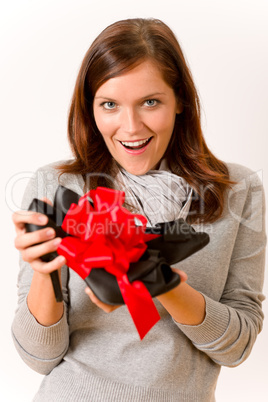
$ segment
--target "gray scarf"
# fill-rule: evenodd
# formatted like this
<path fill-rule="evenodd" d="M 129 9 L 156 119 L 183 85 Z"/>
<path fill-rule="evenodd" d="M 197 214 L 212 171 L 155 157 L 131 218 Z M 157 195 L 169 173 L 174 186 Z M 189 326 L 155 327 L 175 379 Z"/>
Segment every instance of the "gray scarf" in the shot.
<path fill-rule="evenodd" d="M 125 170 L 121 168 L 117 176 L 117 181 L 119 188 L 125 192 L 125 202 L 134 208 L 133 212 L 143 214 L 148 220 L 147 226 L 152 226 L 159 222 L 166 222 L 181 218 L 186 219 L 188 213 L 190 208 L 192 195 L 193 190 L 187 182 L 181 177 L 170 172 L 168 168 L 165 159 L 160 164 L 159 170 L 151 170 L 144 175 L 136 176 L 129 173 Z"/>

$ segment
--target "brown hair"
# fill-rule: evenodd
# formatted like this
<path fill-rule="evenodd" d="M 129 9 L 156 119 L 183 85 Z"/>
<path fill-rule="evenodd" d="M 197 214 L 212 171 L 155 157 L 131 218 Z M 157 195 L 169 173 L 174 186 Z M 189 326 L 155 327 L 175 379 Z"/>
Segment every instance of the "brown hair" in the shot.
<path fill-rule="evenodd" d="M 213 222 L 222 215 L 224 203 L 224 192 L 232 183 L 229 179 L 228 169 L 224 163 L 216 158 L 207 147 L 202 132 L 201 126 L 199 97 L 190 72 L 180 46 L 174 34 L 168 26 L 160 20 L 152 19 L 127 19 L 115 23 L 104 29 L 91 45 L 84 58 L 77 79 L 69 113 L 68 132 L 68 137 L 75 159 L 58 167 L 62 173 L 81 173 L 85 179 L 88 174 L 95 174 L 89 185 L 93 187 L 100 185 L 112 187 L 107 177 L 114 177 L 118 168 L 107 148 L 103 139 L 96 126 L 93 114 L 93 100 L 96 92 L 101 85 L 111 78 L 121 75 L 146 60 L 152 60 L 159 68 L 167 84 L 172 87 L 176 96 L 183 107 L 182 113 L 177 115 L 171 140 L 165 154 L 167 161 L 172 172 L 181 176 L 193 187 L 195 191 L 188 220 L 194 222 Z"/>

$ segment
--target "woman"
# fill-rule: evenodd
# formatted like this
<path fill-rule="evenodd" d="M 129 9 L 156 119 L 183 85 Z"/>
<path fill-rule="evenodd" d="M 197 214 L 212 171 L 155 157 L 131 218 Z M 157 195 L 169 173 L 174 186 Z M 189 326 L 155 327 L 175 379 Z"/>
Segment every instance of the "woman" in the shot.
<path fill-rule="evenodd" d="M 34 400 L 39 401 L 164 401 L 213 401 L 216 384 L 221 365 L 233 367 L 243 362 L 249 355 L 258 333 L 262 330 L 263 313 L 261 309 L 265 246 L 263 190 L 258 177 L 247 168 L 234 164 L 224 164 L 209 151 L 202 134 L 198 96 L 192 78 L 177 40 L 169 28 L 159 20 L 130 19 L 113 24 L 105 29 L 95 40 L 84 58 L 76 83 L 69 116 L 69 139 L 75 159 L 41 168 L 30 182 L 23 201 L 23 209 L 27 209 L 33 197 L 52 200 L 59 183 L 82 195 L 87 189 L 103 186 L 125 189 L 127 207 L 145 215 L 150 224 L 177 219 L 183 205 L 189 208 L 187 219 L 197 230 L 201 229 L 210 234 L 210 245 L 173 267 L 181 275 L 182 284 L 154 299 L 161 318 L 141 342 L 138 337 L 125 306 L 115 307 L 102 302 L 87 288 L 79 276 L 65 266 L 65 259 L 61 256 L 48 263 L 41 262 L 40 257 L 46 253 L 56 250 L 61 241 L 52 230 L 42 229 L 32 233 L 25 233 L 25 223 L 46 224 L 46 217 L 40 214 L 16 213 L 13 218 L 17 233 L 15 244 L 22 257 L 19 279 L 19 306 L 12 326 L 14 341 L 20 355 L 31 368 L 46 375 Z M 56 304 L 49 274 L 55 270 L 60 270 L 64 302 Z M 182 183 L 184 202 L 179 202 L 175 194 L 178 182 Z"/>

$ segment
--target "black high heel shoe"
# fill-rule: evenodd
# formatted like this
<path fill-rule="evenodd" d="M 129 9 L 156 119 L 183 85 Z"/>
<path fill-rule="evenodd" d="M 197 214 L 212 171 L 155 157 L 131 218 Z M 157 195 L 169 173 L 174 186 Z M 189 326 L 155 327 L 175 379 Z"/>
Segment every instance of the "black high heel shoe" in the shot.
<path fill-rule="evenodd" d="M 79 198 L 80 198 L 78 194 L 62 186 L 59 186 L 56 192 L 54 200 L 54 206 L 50 205 L 45 202 L 38 199 L 33 199 L 28 209 L 29 211 L 38 212 L 44 214 L 48 217 L 48 221 L 46 225 L 25 224 L 26 231 L 31 232 L 49 227 L 53 228 L 56 233 L 55 237 L 59 237 L 63 238 L 69 235 L 61 227 L 64 218 L 69 208 L 72 203 L 78 203 Z M 59 272 L 55 271 L 50 273 L 56 300 L 59 302 L 63 301 L 63 297 L 58 273 Z M 55 250 L 54 252 L 48 253 L 42 256 L 41 260 L 45 262 L 50 262 L 59 255 Z"/>
<path fill-rule="evenodd" d="M 138 262 L 130 263 L 129 269 L 127 275 L 130 283 L 137 281 L 143 282 L 152 297 L 157 296 L 170 290 L 180 284 L 180 276 L 172 271 L 170 267 L 165 260 L 157 250 L 146 250 L 145 252 Z M 114 305 L 118 305 L 125 304 L 115 276 L 109 273 L 103 268 L 98 268 L 96 269 L 92 269 L 85 281 L 99 300 L 107 304 Z"/>
<path fill-rule="evenodd" d="M 208 244 L 210 239 L 208 234 L 204 232 L 196 232 L 192 226 L 182 219 L 179 219 L 174 221 L 163 223 L 158 223 L 155 227 L 146 229 L 146 233 L 160 234 L 161 236 L 147 242 L 148 249 L 155 250 L 159 250 L 167 263 L 171 265 L 181 261 L 200 250 Z"/>
<path fill-rule="evenodd" d="M 161 236 L 147 242 L 148 248 L 138 262 L 131 263 L 127 275 L 130 283 L 136 280 L 143 282 L 152 297 L 165 293 L 179 285 L 180 281 L 180 276 L 171 269 L 170 265 L 174 264 L 183 260 L 206 246 L 209 242 L 209 236 L 207 233 L 197 232 L 187 223 L 182 218 L 175 221 L 157 224 L 155 227 L 145 229 L 147 234 L 157 234 Z M 114 275 L 110 274 L 103 269 L 92 269 L 85 281 L 97 297 L 104 303 L 114 305 L 119 305 L 124 303 L 117 281 Z"/>
<path fill-rule="evenodd" d="M 180 282 L 180 276 L 171 270 L 170 265 L 183 260 L 201 249 L 209 243 L 209 235 L 202 232 L 197 232 L 182 219 L 174 221 L 165 223 L 160 223 L 151 228 L 146 228 L 145 233 L 158 235 L 160 236 L 147 242 L 147 249 L 138 262 L 131 263 L 127 275 L 130 282 L 141 281 L 146 286 L 152 297 L 157 296 L 170 290 L 177 286 Z M 72 203 L 77 204 L 80 196 L 74 192 L 60 185 L 56 192 L 53 207 L 40 200 L 34 199 L 30 205 L 29 210 L 42 213 L 48 216 L 49 219 L 47 224 L 43 226 L 30 224 L 26 224 L 26 230 L 29 232 L 48 227 L 52 227 L 56 232 L 56 237 L 63 238 L 70 235 L 61 228 L 62 222 Z M 105 303 L 115 305 L 124 303 L 117 281 L 115 276 L 109 273 L 103 268 L 93 268 L 90 273 L 84 280 L 98 298 Z M 57 270 L 51 273 L 51 276 L 55 294 L 57 301 L 62 301 L 62 294 Z M 55 252 L 44 255 L 41 259 L 46 262 L 50 261 L 57 257 L 59 253 Z"/>

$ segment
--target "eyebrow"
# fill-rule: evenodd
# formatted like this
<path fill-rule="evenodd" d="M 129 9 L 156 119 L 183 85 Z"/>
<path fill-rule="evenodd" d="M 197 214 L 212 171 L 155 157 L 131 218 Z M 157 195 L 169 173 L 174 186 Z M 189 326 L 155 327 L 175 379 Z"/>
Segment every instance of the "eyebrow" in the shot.
<path fill-rule="evenodd" d="M 166 94 L 161 92 L 154 92 L 156 93 L 149 94 L 144 96 L 139 99 L 141 100 L 148 99 L 152 98 L 156 96 L 162 95 L 166 96 Z M 101 95 L 97 96 L 96 95 L 95 99 L 106 99 L 108 101 L 114 101 L 112 102 L 116 101 L 112 98 Z"/>

